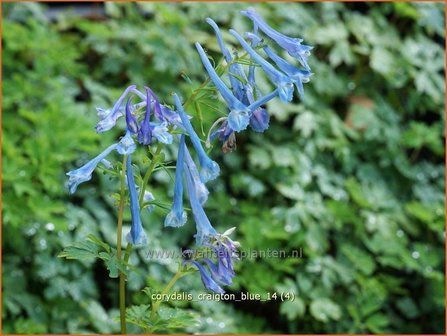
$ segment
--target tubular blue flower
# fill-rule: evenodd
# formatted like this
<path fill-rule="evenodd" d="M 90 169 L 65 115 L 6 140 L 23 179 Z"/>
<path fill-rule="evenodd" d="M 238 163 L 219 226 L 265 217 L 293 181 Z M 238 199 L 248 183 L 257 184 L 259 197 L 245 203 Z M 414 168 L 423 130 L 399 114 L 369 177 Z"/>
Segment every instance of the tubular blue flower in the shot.
<path fill-rule="evenodd" d="M 158 98 L 155 94 L 149 87 L 145 87 L 147 92 L 151 98 L 148 102 L 153 101 L 154 110 L 154 114 L 156 118 L 160 121 L 168 121 L 165 116 L 162 112 L 161 104 L 159 102 Z"/>
<path fill-rule="evenodd" d="M 204 267 L 203 265 L 202 265 L 198 262 L 194 260 L 186 260 L 185 263 L 187 262 L 191 263 L 197 267 L 200 273 L 202 282 L 206 289 L 216 293 L 220 293 L 221 294 L 226 292 L 212 279 L 210 275 Z"/>
<path fill-rule="evenodd" d="M 148 203 L 154 200 L 155 200 L 155 198 L 151 192 L 147 191 L 145 191 L 143 197 L 143 204 L 146 203 Z M 155 206 L 156 205 L 151 205 L 147 206 L 147 212 L 151 212 L 154 210 Z M 137 191 L 137 193 L 139 193 L 139 189 L 136 185 Z"/>
<path fill-rule="evenodd" d="M 187 169 L 186 174 L 187 187 L 192 211 L 196 225 L 197 232 L 195 236 L 197 245 L 202 245 L 208 238 L 216 235 L 217 233 L 215 229 L 212 226 L 202 206 L 199 201 L 190 172 Z"/>
<path fill-rule="evenodd" d="M 265 45 L 264 50 L 270 59 L 274 61 L 277 66 L 291 78 L 294 82 L 297 88 L 299 94 L 302 99 L 304 95 L 303 83 L 306 83 L 310 81 L 310 76 L 314 75 L 310 71 L 306 70 L 302 70 L 297 68 L 276 54 L 267 46 Z"/>
<path fill-rule="evenodd" d="M 268 36 L 273 39 L 276 43 L 288 52 L 291 56 L 296 58 L 306 70 L 310 70 L 310 69 L 307 63 L 307 59 L 310 55 L 310 51 L 313 47 L 306 45 L 302 45 L 301 43 L 303 40 L 299 38 L 293 38 L 280 33 L 275 30 L 266 23 L 255 11 L 251 10 L 247 10 L 245 11 L 241 11 L 242 15 L 246 16 L 253 21 L 254 24 Z"/>
<path fill-rule="evenodd" d="M 112 109 L 108 110 L 97 108 L 98 114 L 101 119 L 96 126 L 96 132 L 99 133 L 107 131 L 114 127 L 119 117 L 120 117 L 124 114 L 120 108 L 124 99 L 130 92 L 136 88 L 136 85 L 131 85 L 126 89 L 116 102 Z"/>
<path fill-rule="evenodd" d="M 264 132 L 269 126 L 269 115 L 266 109 L 263 108 L 259 108 L 255 110 L 250 118 L 250 125 L 252 129 L 256 132 Z"/>
<path fill-rule="evenodd" d="M 211 18 L 207 18 L 206 21 L 214 29 L 217 40 L 222 53 L 226 61 L 229 66 L 229 79 L 235 96 L 239 101 L 244 102 L 246 99 L 246 89 L 244 84 L 236 78 L 233 74 L 242 78 L 246 80 L 246 76 L 241 66 L 237 63 L 233 63 L 233 58 L 228 50 L 225 46 L 222 37 L 221 33 L 217 25 Z"/>
<path fill-rule="evenodd" d="M 203 49 L 199 43 L 196 43 L 196 47 L 203 64 L 207 71 L 211 79 L 216 86 L 223 98 L 227 104 L 230 110 L 228 117 L 228 121 L 229 125 L 234 131 L 239 132 L 246 129 L 249 123 L 249 118 L 251 113 L 249 109 L 239 100 L 234 96 L 217 74 L 208 59 Z"/>
<path fill-rule="evenodd" d="M 223 144 L 222 147 L 222 151 L 225 153 L 230 152 L 236 148 L 236 137 L 234 131 L 229 127 L 227 118 L 221 118 L 214 123 L 210 129 L 208 138 L 207 139 L 207 147 L 209 147 L 212 140 L 217 137 Z M 220 127 L 215 131 L 211 133 L 211 131 L 220 123 L 221 123 Z"/>
<path fill-rule="evenodd" d="M 145 145 L 149 145 L 151 143 L 152 139 L 152 128 L 150 124 L 151 110 L 151 103 L 150 92 L 147 87 L 146 90 L 146 112 L 138 133 L 138 140 L 141 144 Z"/>
<path fill-rule="evenodd" d="M 131 111 L 131 105 L 132 97 L 129 97 L 126 104 L 125 108 L 126 114 L 126 120 L 127 128 L 133 133 L 137 133 L 138 131 L 138 124 L 136 119 L 133 115 Z"/>
<path fill-rule="evenodd" d="M 169 132 L 167 127 L 168 123 L 167 119 L 162 112 L 162 108 L 158 100 L 158 99 L 150 88 L 146 87 L 146 111 L 145 116 L 140 126 L 138 134 L 138 140 L 141 144 L 145 145 L 149 145 L 152 141 L 152 137 L 155 137 L 159 142 L 167 144 L 171 144 L 173 140 L 172 136 Z M 151 114 L 151 108 L 152 102 L 153 100 L 154 113 L 159 120 L 164 120 L 161 122 L 150 122 Z"/>
<path fill-rule="evenodd" d="M 255 67 L 254 65 L 250 65 L 249 67 L 248 74 L 248 80 L 256 90 L 257 86 L 255 82 Z M 258 28 L 256 24 L 254 24 L 252 36 L 253 35 L 259 38 L 257 39 L 252 39 L 251 44 L 251 46 L 253 49 L 257 47 L 258 43 L 262 40 L 258 37 Z"/>
<path fill-rule="evenodd" d="M 167 106 L 161 105 L 161 116 L 162 114 L 164 120 L 171 124 L 181 128 L 183 129 L 183 127 L 179 114 L 173 111 L 169 108 Z M 190 116 L 187 117 L 190 118 Z"/>
<path fill-rule="evenodd" d="M 65 174 L 69 176 L 68 187 L 71 194 L 75 192 L 79 184 L 90 180 L 93 172 L 99 163 L 103 161 L 111 152 L 117 148 L 117 144 L 113 144 L 107 148 L 100 154 L 96 157 L 91 160 L 81 167 L 75 170 L 70 171 Z"/>
<path fill-rule="evenodd" d="M 175 178 L 174 191 L 174 198 L 173 205 L 171 210 L 166 217 L 164 222 L 164 226 L 177 227 L 183 226 L 187 222 L 187 217 L 186 213 L 183 209 L 183 178 L 185 151 L 185 136 L 181 134 L 180 139 L 179 148 L 177 158 Z"/>
<path fill-rule="evenodd" d="M 147 245 L 147 237 L 143 229 L 140 216 L 140 210 L 137 192 L 136 190 L 134 178 L 132 170 L 131 156 L 129 155 L 126 162 L 126 174 L 130 196 L 130 206 L 132 218 L 132 223 L 130 232 L 126 236 L 128 243 L 135 245 Z"/>
<path fill-rule="evenodd" d="M 214 253 L 217 260 L 217 264 L 205 257 L 203 261 L 207 264 L 212 276 L 214 280 L 223 285 L 231 285 L 233 277 L 235 276 L 233 265 L 233 259 L 238 259 L 237 252 L 237 248 L 241 245 L 237 242 L 233 242 L 228 236 L 234 231 L 234 227 L 221 234 L 212 237 L 205 242 L 204 245 L 210 248 Z"/>
<path fill-rule="evenodd" d="M 167 122 L 162 122 L 160 123 L 151 123 L 152 133 L 153 137 L 154 137 L 160 142 L 166 144 L 172 144 L 173 140 L 173 136 L 169 133 L 167 125 Z"/>
<path fill-rule="evenodd" d="M 113 168 L 113 164 L 108 160 L 106 159 L 102 159 L 101 162 L 104 166 L 104 167 L 108 169 L 112 169 Z"/>
<path fill-rule="evenodd" d="M 177 95 L 174 93 L 174 98 L 177 109 L 178 112 L 182 121 L 183 126 L 188 134 L 193 145 L 198 155 L 201 168 L 200 174 L 201 180 L 205 183 L 210 180 L 213 180 L 219 175 L 220 169 L 217 163 L 209 158 L 205 152 L 200 142 L 199 138 L 195 132 L 188 117 L 183 109 L 183 107 Z"/>
<path fill-rule="evenodd" d="M 195 191 L 198 199 L 201 205 L 205 204 L 208 198 L 209 192 L 207 188 L 203 182 L 201 181 L 199 173 L 195 164 L 185 144 L 184 143 L 185 151 L 185 163 L 186 167 L 191 175 Z"/>
<path fill-rule="evenodd" d="M 290 78 L 276 69 L 268 62 L 259 55 L 237 32 L 231 29 L 230 32 L 239 42 L 243 48 L 247 51 L 255 62 L 259 64 L 273 83 L 277 86 L 280 99 L 285 102 L 290 102 L 293 97 L 293 84 Z"/>
<path fill-rule="evenodd" d="M 132 153 L 136 150 L 136 145 L 133 139 L 132 138 L 131 133 L 128 129 L 125 135 L 122 139 L 121 139 L 117 145 L 116 149 L 119 154 L 124 155 L 128 155 Z"/>
<path fill-rule="evenodd" d="M 204 258 L 203 260 L 208 267 L 214 280 L 219 283 L 226 286 L 230 286 L 232 284 L 233 280 L 229 274 L 225 273 L 224 268 L 224 267 L 220 266 L 224 263 L 219 261 L 217 265 L 209 259 L 208 258 Z"/>
<path fill-rule="evenodd" d="M 207 265 L 211 273 L 212 278 L 217 282 L 223 285 L 231 285 L 232 283 L 232 279 L 233 276 L 229 273 L 228 273 L 223 261 L 220 258 L 217 265 L 209 259 L 208 258 L 204 258 L 203 260 Z"/>

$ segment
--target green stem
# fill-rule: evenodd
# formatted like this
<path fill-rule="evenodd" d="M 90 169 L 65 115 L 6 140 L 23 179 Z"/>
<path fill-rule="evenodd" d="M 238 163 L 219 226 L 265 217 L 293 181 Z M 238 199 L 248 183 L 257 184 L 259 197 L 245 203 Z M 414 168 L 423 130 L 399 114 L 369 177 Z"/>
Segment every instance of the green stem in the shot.
<path fill-rule="evenodd" d="M 117 230 L 117 259 L 121 261 L 122 243 L 122 226 L 123 222 L 124 202 L 125 185 L 126 167 L 127 155 L 124 155 L 123 157 L 121 173 L 120 180 L 120 198 L 118 215 Z M 121 271 L 119 274 L 119 302 L 120 316 L 121 334 L 126 334 L 125 308 L 125 276 Z"/>
<path fill-rule="evenodd" d="M 162 297 L 169 292 L 176 282 L 178 280 L 184 276 L 188 274 L 189 273 L 183 273 L 180 268 L 177 272 L 166 286 L 161 293 Z M 160 300 L 152 304 L 151 311 L 150 319 L 153 320 L 155 319 L 157 311 L 162 301 Z"/>
<path fill-rule="evenodd" d="M 159 142 L 150 164 L 146 173 L 143 179 L 143 181 L 142 185 L 140 189 L 139 199 L 140 209 L 143 205 L 143 201 L 145 190 L 150 177 L 155 167 L 157 158 L 164 146 L 163 144 Z"/>

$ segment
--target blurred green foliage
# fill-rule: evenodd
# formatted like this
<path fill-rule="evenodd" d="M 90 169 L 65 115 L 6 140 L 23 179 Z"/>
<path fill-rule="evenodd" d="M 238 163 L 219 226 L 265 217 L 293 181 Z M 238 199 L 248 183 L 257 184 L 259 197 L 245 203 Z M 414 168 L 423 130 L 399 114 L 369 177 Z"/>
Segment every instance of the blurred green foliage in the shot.
<path fill-rule="evenodd" d="M 253 4 L 277 30 L 292 36 L 299 36 L 316 48 L 309 62 L 315 74 L 306 88 L 306 99 L 285 106 L 276 100 L 267 106 L 272 116 L 270 128 L 264 134 L 238 133 L 238 151 L 224 155 L 215 147 L 212 154 L 221 165 L 222 176 L 213 186 L 207 211 L 214 225 L 222 230 L 235 225 L 244 250 L 280 249 L 290 251 L 303 248 L 303 258 L 249 258 L 238 263 L 236 281 L 230 290 L 265 294 L 273 291 L 294 293 L 294 302 L 172 302 L 173 308 L 184 308 L 198 313 L 200 324 L 184 327 L 184 332 L 231 333 L 444 333 L 444 262 L 445 203 L 444 198 L 444 100 L 445 94 L 444 3 L 338 3 L 288 4 Z M 209 15 L 221 26 L 242 31 L 250 29 L 249 22 L 236 13 L 247 4 L 207 4 L 105 3 L 107 19 L 77 17 L 74 8 L 49 21 L 45 6 L 35 3 L 3 4 L 3 135 L 2 139 L 3 217 L 3 333 L 117 333 L 117 281 L 107 278 L 108 272 L 98 261 L 71 262 L 55 257 L 63 248 L 92 234 L 114 245 L 116 185 L 99 173 L 73 197 L 67 196 L 65 172 L 79 165 L 117 138 L 119 131 L 96 135 L 93 128 L 96 119 L 94 106 L 110 106 L 127 84 L 149 85 L 167 102 L 171 91 L 181 92 L 186 97 L 206 78 L 192 43 L 198 40 L 219 60 L 216 41 L 204 20 Z M 137 267 L 128 282 L 133 303 L 144 305 L 148 297 L 140 290 L 147 286 L 157 290 L 167 282 L 175 268 L 175 262 L 147 260 L 143 249 L 130 260 Z M 177 230 L 162 228 L 163 209 L 143 220 L 153 249 L 171 249 L 192 244 L 193 224 Z M 215 101 L 200 101 L 188 110 L 206 131 L 217 114 L 207 106 Z M 155 174 L 152 190 L 158 200 L 170 202 L 169 176 L 161 170 Z M 198 276 L 189 276 L 179 281 L 176 291 L 203 292 Z M 129 314 L 139 314 L 145 309 L 134 306 Z M 225 33 L 228 43 L 235 42 Z"/>

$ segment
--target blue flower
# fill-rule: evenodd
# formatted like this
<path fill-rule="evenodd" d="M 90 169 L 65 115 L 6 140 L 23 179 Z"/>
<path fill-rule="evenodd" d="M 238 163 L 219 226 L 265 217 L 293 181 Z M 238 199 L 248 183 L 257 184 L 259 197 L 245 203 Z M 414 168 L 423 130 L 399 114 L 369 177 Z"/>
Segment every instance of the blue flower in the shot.
<path fill-rule="evenodd" d="M 131 103 L 132 97 L 129 97 L 126 104 L 125 108 L 126 114 L 126 119 L 127 129 L 128 129 L 133 133 L 137 133 L 138 131 L 138 124 L 136 119 L 133 115 L 131 111 Z"/>
<path fill-rule="evenodd" d="M 132 153 L 136 150 L 136 145 L 133 139 L 132 138 L 131 133 L 128 129 L 125 135 L 120 141 L 117 145 L 116 149 L 119 154 L 124 155 L 128 155 Z"/>
<path fill-rule="evenodd" d="M 155 198 L 152 193 L 146 190 L 145 189 L 143 196 L 143 204 L 146 203 L 148 203 L 155 200 Z M 147 206 L 147 212 L 151 212 L 154 210 L 155 206 L 156 205 L 151 205 Z M 139 192 L 139 188 L 137 186 L 137 192 Z"/>
<path fill-rule="evenodd" d="M 270 59 L 274 61 L 278 67 L 284 72 L 292 79 L 296 86 L 300 97 L 304 97 L 304 92 L 303 83 L 306 83 L 310 81 L 310 78 L 313 74 L 308 70 L 302 70 L 297 68 L 276 54 L 267 46 L 265 45 L 264 50 Z"/>
<path fill-rule="evenodd" d="M 183 209 L 183 178 L 185 150 L 185 136 L 181 134 L 180 139 L 179 148 L 177 158 L 175 178 L 174 191 L 174 199 L 172 209 L 166 217 L 164 222 L 164 226 L 178 227 L 182 226 L 186 223 L 187 219 L 186 213 Z"/>
<path fill-rule="evenodd" d="M 269 126 L 269 115 L 266 109 L 263 108 L 259 108 L 255 110 L 250 118 L 250 125 L 252 129 L 256 132 L 264 132 Z"/>
<path fill-rule="evenodd" d="M 222 38 L 221 33 L 217 25 L 211 18 L 207 18 L 206 22 L 211 25 L 215 32 L 218 43 L 224 57 L 226 61 L 229 66 L 229 77 L 233 92 L 235 96 L 239 101 L 243 102 L 247 99 L 246 96 L 246 87 L 241 81 L 236 78 L 236 76 L 240 77 L 245 80 L 247 80 L 246 76 L 240 64 L 236 63 L 233 63 L 233 58 L 228 50 L 225 46 Z"/>
<path fill-rule="evenodd" d="M 303 40 L 299 38 L 293 38 L 280 33 L 275 30 L 266 23 L 255 11 L 251 10 L 247 10 L 245 11 L 241 11 L 241 14 L 246 16 L 252 20 L 254 24 L 268 36 L 272 39 L 280 46 L 288 52 L 291 56 L 296 58 L 306 70 L 310 70 L 310 69 L 307 63 L 307 59 L 310 55 L 310 51 L 313 47 L 306 45 L 302 45 L 301 43 Z"/>
<path fill-rule="evenodd" d="M 126 174 L 130 196 L 130 206 L 132 218 L 132 223 L 130 232 L 126 236 L 128 243 L 135 245 L 147 245 L 147 237 L 143 229 L 140 216 L 140 210 L 137 192 L 136 190 L 134 178 L 132 170 L 131 156 L 129 155 L 126 162 Z"/>
<path fill-rule="evenodd" d="M 197 232 L 195 236 L 197 245 L 202 245 L 204 241 L 208 240 L 208 237 L 213 236 L 217 234 L 216 230 L 213 228 L 198 198 L 191 173 L 187 169 L 186 174 L 187 187 L 192 211 L 196 225 Z"/>
<path fill-rule="evenodd" d="M 145 145 L 149 145 L 152 141 L 152 137 L 155 137 L 159 142 L 167 144 L 171 144 L 173 140 L 172 135 L 168 132 L 167 122 L 161 111 L 162 109 L 157 98 L 150 88 L 146 87 L 146 112 L 138 133 L 138 140 L 141 144 Z M 156 117 L 163 120 L 162 122 L 150 122 L 151 115 L 151 111 L 152 99 L 154 102 L 154 113 Z"/>
<path fill-rule="evenodd" d="M 100 154 L 98 156 L 91 160 L 81 167 L 75 170 L 73 170 L 67 173 L 69 177 L 68 185 L 69 191 L 72 195 L 76 190 L 79 184 L 90 180 L 93 172 L 99 163 L 104 160 L 106 156 L 108 156 L 111 152 L 117 148 L 117 144 L 113 144 L 107 148 Z"/>
<path fill-rule="evenodd" d="M 251 113 L 249 109 L 239 100 L 234 96 L 217 74 L 208 59 L 203 49 L 199 43 L 196 43 L 196 47 L 198 51 L 203 64 L 205 67 L 211 79 L 216 86 L 229 108 L 230 112 L 228 116 L 228 123 L 231 129 L 237 132 L 239 132 L 247 128 L 249 122 L 249 118 Z"/>
<path fill-rule="evenodd" d="M 114 127 L 119 117 L 120 117 L 124 114 L 120 108 L 125 97 L 132 91 L 137 87 L 134 85 L 132 85 L 127 88 L 119 98 L 115 104 L 112 109 L 107 110 L 99 108 L 97 108 L 98 114 L 101 119 L 96 126 L 97 133 L 99 133 L 107 131 Z"/>
<path fill-rule="evenodd" d="M 173 138 L 172 134 L 170 134 L 167 126 L 167 122 L 163 122 L 159 123 L 151 123 L 152 133 L 153 137 L 154 137 L 160 142 L 166 144 L 172 144 L 173 140 Z"/>
<path fill-rule="evenodd" d="M 237 32 L 231 29 L 230 32 L 239 42 L 241 45 L 248 53 L 256 63 L 260 65 L 272 82 L 277 86 L 280 99 L 285 102 L 290 102 L 293 97 L 293 83 L 289 77 L 279 71 L 273 66 L 259 55 Z"/>
<path fill-rule="evenodd" d="M 205 287 L 206 288 L 211 291 L 216 293 L 220 293 L 221 294 L 225 292 L 212 278 L 203 265 L 201 265 L 198 261 L 192 260 L 188 260 L 184 262 L 186 263 L 187 262 L 191 263 L 197 267 L 200 273 L 202 282 Z"/>
<path fill-rule="evenodd" d="M 204 259 L 204 261 L 208 266 L 211 272 L 213 279 L 219 283 L 225 285 L 231 285 L 233 277 L 235 276 L 233 265 L 233 259 L 237 259 L 238 257 L 236 253 L 238 248 L 240 244 L 231 240 L 228 236 L 234 231 L 234 228 L 226 231 L 225 233 L 217 235 L 208 240 L 204 245 L 208 247 L 213 251 L 216 256 L 217 260 L 217 265 L 209 259 Z"/>
<path fill-rule="evenodd" d="M 152 128 L 150 124 L 151 110 L 151 101 L 150 92 L 148 88 L 146 88 L 146 112 L 143 120 L 140 125 L 140 128 L 138 134 L 138 140 L 141 144 L 145 145 L 149 145 L 151 143 L 152 139 Z"/>
<path fill-rule="evenodd" d="M 198 155 L 201 168 L 200 174 L 201 180 L 205 183 L 210 180 L 213 180 L 219 175 L 220 169 L 217 163 L 210 159 L 205 152 L 200 142 L 199 138 L 195 132 L 188 117 L 183 109 L 182 105 L 177 95 L 174 93 L 174 98 L 177 109 L 178 112 L 182 121 L 183 126 L 188 134 L 193 145 Z"/>
<path fill-rule="evenodd" d="M 187 169 L 191 175 L 195 191 L 200 204 L 202 205 L 205 204 L 208 198 L 209 192 L 207 188 L 200 178 L 200 176 L 195 163 L 194 162 L 186 146 L 187 145 L 184 145 L 185 149 L 185 164 Z"/>
<path fill-rule="evenodd" d="M 236 137 L 234 132 L 228 124 L 228 119 L 223 117 L 223 121 L 219 120 L 210 128 L 210 134 L 207 140 L 207 146 L 210 146 L 210 142 L 216 137 L 223 143 L 222 148 L 222 152 L 226 153 L 230 152 L 236 148 Z M 211 133 L 211 131 L 218 122 L 221 123 L 220 127 L 215 131 Z"/>
<path fill-rule="evenodd" d="M 110 169 L 114 168 L 113 167 L 113 165 L 109 160 L 105 159 L 102 159 L 101 162 L 105 167 L 105 168 Z"/>

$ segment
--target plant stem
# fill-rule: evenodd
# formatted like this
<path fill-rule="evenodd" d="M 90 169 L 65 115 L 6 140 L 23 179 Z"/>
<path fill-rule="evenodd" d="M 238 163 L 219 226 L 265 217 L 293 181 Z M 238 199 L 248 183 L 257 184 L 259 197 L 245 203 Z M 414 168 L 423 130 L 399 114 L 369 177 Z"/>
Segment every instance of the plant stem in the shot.
<path fill-rule="evenodd" d="M 124 201 L 125 184 L 126 168 L 127 155 L 124 155 L 122 165 L 120 180 L 120 198 L 118 215 L 117 230 L 117 259 L 121 261 L 121 257 L 122 245 L 121 247 L 122 239 L 122 225 L 123 221 Z M 119 302 L 120 316 L 121 334 L 126 334 L 125 308 L 125 276 L 121 271 L 119 274 Z"/>
<path fill-rule="evenodd" d="M 176 282 L 178 280 L 182 277 L 188 274 L 189 273 L 183 273 L 180 268 L 166 286 L 161 293 L 162 297 L 169 292 Z M 150 320 L 154 320 L 156 316 L 156 313 L 162 301 L 160 300 L 152 304 L 151 311 Z"/>
<path fill-rule="evenodd" d="M 147 184 L 156 164 L 156 158 L 160 153 L 164 146 L 163 144 L 159 142 L 150 164 L 146 173 L 143 179 L 142 185 L 140 189 L 139 200 L 140 208 L 142 207 L 143 203 L 144 194 L 146 189 Z"/>

